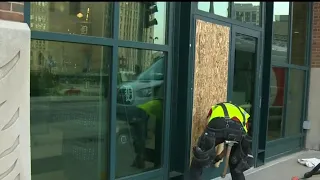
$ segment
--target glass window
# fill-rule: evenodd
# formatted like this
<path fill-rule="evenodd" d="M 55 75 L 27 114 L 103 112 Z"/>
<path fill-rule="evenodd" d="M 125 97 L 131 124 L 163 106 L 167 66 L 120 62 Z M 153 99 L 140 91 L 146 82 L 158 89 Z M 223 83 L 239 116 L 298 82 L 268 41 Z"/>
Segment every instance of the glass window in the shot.
<path fill-rule="evenodd" d="M 107 118 L 106 105 L 108 101 L 106 96 L 109 94 L 108 73 L 107 67 L 111 60 L 112 54 L 111 48 L 91 45 L 36 40 L 32 40 L 31 43 L 31 87 L 30 91 L 31 101 L 31 142 L 32 164 L 32 179 L 40 179 L 52 180 L 56 179 L 73 180 L 86 180 L 90 179 L 94 180 L 103 179 L 106 173 L 107 129 L 109 120 Z"/>
<path fill-rule="evenodd" d="M 252 24 L 255 25 L 260 25 L 260 17 L 259 17 L 261 13 L 260 6 L 260 2 L 234 2 L 234 6 L 236 18 L 236 20 L 246 23 Z"/>
<path fill-rule="evenodd" d="M 282 133 L 283 115 L 285 111 L 284 99 L 285 93 L 285 88 L 286 70 L 285 68 L 277 67 L 273 67 L 271 71 L 270 86 L 269 108 L 268 130 L 268 140 L 273 140 L 282 137 Z"/>
<path fill-rule="evenodd" d="M 236 19 L 240 21 L 242 21 L 243 17 L 243 13 L 241 12 L 236 12 Z"/>
<path fill-rule="evenodd" d="M 108 2 L 31 2 L 30 22 L 30 26 L 31 30 L 51 32 L 82 35 L 90 36 L 107 37 L 111 37 L 112 35 L 113 4 Z"/>
<path fill-rule="evenodd" d="M 122 67 L 124 71 L 118 71 L 124 76 L 126 76 L 125 80 L 119 76 L 119 81 L 117 99 L 117 154 L 116 177 L 122 177 L 158 168 L 160 168 L 162 159 L 163 115 L 164 86 L 165 60 L 164 53 L 156 51 L 146 50 L 142 50 L 127 48 L 119 48 L 119 56 L 127 63 Z"/>
<path fill-rule="evenodd" d="M 305 78 L 305 71 L 301 70 L 294 69 L 290 69 L 290 73 L 288 87 L 287 106 L 286 125 L 286 131 L 285 135 L 287 136 L 300 134 L 301 132 L 301 128 L 302 110 L 304 102 L 303 103 L 304 98 Z"/>
<path fill-rule="evenodd" d="M 224 17 L 231 17 L 230 14 L 230 9 L 231 3 L 229 2 L 198 2 L 198 9 L 203 11 L 207 12 Z"/>
<path fill-rule="evenodd" d="M 120 4 L 123 8 L 120 9 L 120 16 L 123 20 L 119 25 L 120 28 L 119 39 L 124 40 L 144 42 L 148 43 L 161 44 L 166 44 L 167 32 L 167 17 L 168 9 L 167 7 L 168 3 L 164 2 L 120 2 Z M 134 8 L 136 4 L 139 8 Z M 129 36 L 122 35 L 126 33 Z M 135 17 L 137 18 L 130 18 Z"/>
<path fill-rule="evenodd" d="M 254 113 L 252 109 L 254 100 L 255 80 L 256 67 L 257 57 L 256 50 L 257 42 L 257 38 L 249 36 L 237 33 L 236 32 L 235 47 L 235 53 L 234 78 L 233 87 L 232 102 L 243 107 L 253 118 L 253 113 Z"/>
<path fill-rule="evenodd" d="M 249 12 L 245 12 L 245 21 L 247 22 L 251 22 L 251 13 Z"/>
<path fill-rule="evenodd" d="M 307 28 L 308 24 L 307 20 L 308 14 L 308 6 L 309 2 L 292 2 L 293 4 L 293 8 L 292 12 L 293 16 L 292 21 L 292 47 L 291 62 L 292 64 L 301 65 L 305 65 L 305 59 L 307 43 Z"/>
<path fill-rule="evenodd" d="M 250 13 L 252 13 L 252 22 L 256 22 L 257 20 L 257 12 L 254 11 Z"/>
<path fill-rule="evenodd" d="M 289 2 L 274 2 L 274 6 L 273 25 L 273 31 L 272 52 L 272 61 L 283 62 L 288 62 L 288 53 L 287 53 L 289 34 L 289 19 L 290 21 L 289 14 Z"/>

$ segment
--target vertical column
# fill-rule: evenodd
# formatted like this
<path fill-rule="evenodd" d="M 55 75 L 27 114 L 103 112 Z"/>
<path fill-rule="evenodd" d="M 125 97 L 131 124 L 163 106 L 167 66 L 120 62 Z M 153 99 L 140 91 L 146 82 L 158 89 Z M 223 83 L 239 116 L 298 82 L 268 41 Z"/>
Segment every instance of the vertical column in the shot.
<path fill-rule="evenodd" d="M 311 129 L 307 132 L 306 143 L 306 148 L 311 149 L 320 150 L 320 142 L 319 135 L 320 137 L 320 132 L 318 127 L 320 126 L 320 121 L 318 112 L 318 108 L 320 105 L 320 95 L 319 97 L 320 87 L 319 81 L 320 73 L 320 2 L 313 2 L 313 12 L 312 27 L 313 25 L 312 31 L 312 35 L 311 58 L 311 66 L 310 79 L 309 92 L 308 115 L 308 119 L 311 124 Z"/>
<path fill-rule="evenodd" d="M 0 114 L 1 117 L 0 122 L 0 179 L 12 179 L 31 180 L 31 169 L 30 136 L 30 30 L 27 24 L 0 20 L 0 38 L 2 43 L 0 45 Z"/>

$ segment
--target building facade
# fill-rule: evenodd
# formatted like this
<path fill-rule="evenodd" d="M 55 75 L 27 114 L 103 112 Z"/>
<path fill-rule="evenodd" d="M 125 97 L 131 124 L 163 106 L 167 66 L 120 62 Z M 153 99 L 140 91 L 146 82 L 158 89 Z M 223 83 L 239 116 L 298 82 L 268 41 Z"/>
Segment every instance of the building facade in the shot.
<path fill-rule="evenodd" d="M 319 130 L 312 128 L 320 124 L 316 114 L 319 102 L 317 93 L 320 89 L 316 79 L 320 76 L 320 52 L 318 46 L 320 39 L 318 28 L 319 23 L 320 3 L 300 2 L 154 2 L 0 2 L 0 19 L 23 22 L 27 23 L 31 29 L 31 64 L 30 68 L 32 179 L 64 179 L 68 180 L 107 179 L 183 179 L 187 172 L 190 156 L 190 148 L 197 136 L 197 132 L 203 109 L 210 108 L 207 103 L 217 102 L 217 93 L 212 95 L 211 91 L 220 92 L 221 99 L 241 105 L 249 111 L 254 120 L 254 137 L 253 148 L 256 168 L 281 156 L 302 150 L 306 148 L 319 150 Z M 161 108 L 151 115 L 146 117 L 141 112 L 141 105 L 153 99 L 161 99 Z M 207 179 L 217 177 L 220 171 L 208 168 L 204 174 Z"/>

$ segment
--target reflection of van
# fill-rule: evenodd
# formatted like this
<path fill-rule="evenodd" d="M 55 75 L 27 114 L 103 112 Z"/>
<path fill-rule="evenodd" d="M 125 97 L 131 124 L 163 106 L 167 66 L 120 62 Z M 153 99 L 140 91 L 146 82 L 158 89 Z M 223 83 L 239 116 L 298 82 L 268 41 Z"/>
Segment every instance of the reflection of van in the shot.
<path fill-rule="evenodd" d="M 163 83 L 164 74 L 163 76 L 164 68 L 164 57 L 162 56 L 155 59 L 155 63 L 153 64 L 146 70 L 139 75 L 135 81 L 122 83 L 118 87 L 117 102 L 118 106 L 136 106 L 136 105 L 144 103 L 152 99 L 154 95 L 153 92 L 154 89 L 161 86 Z"/>

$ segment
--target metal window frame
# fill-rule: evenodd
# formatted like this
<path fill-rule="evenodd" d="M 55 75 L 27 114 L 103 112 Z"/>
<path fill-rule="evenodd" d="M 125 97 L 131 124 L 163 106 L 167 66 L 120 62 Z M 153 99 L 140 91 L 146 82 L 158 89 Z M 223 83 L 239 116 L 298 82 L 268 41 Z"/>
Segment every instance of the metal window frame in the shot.
<path fill-rule="evenodd" d="M 309 29 L 307 38 L 309 41 L 307 42 L 308 46 L 306 52 L 305 65 L 301 66 L 293 64 L 291 64 L 291 59 L 292 33 L 291 31 L 293 14 L 292 16 L 292 3 L 289 4 L 290 10 L 290 20 L 288 26 L 289 26 L 288 43 L 288 62 L 275 62 L 271 60 L 272 40 L 270 45 L 265 37 L 270 35 L 273 36 L 272 25 L 265 26 L 269 23 L 267 21 L 273 22 L 273 6 L 273 2 L 261 2 L 260 25 L 262 26 L 257 26 L 244 23 L 235 20 L 234 1 L 230 5 L 232 18 L 228 18 L 217 15 L 200 10 L 197 7 L 197 1 L 193 3 L 193 9 L 192 13 L 200 16 L 224 22 L 262 32 L 262 44 L 265 45 L 264 51 L 261 54 L 264 60 L 261 70 L 263 70 L 263 78 L 261 79 L 266 79 L 261 86 L 261 92 L 263 97 L 269 97 L 270 93 L 270 78 L 272 67 L 274 66 L 286 68 L 286 77 L 285 86 L 287 87 L 290 76 L 290 70 L 293 69 L 302 70 L 306 73 L 305 80 L 305 84 L 304 97 L 308 97 L 308 93 L 310 70 L 310 48 L 311 30 Z M 259 128 L 261 133 L 265 134 L 260 137 L 259 141 L 259 155 L 263 156 L 264 161 L 269 158 L 268 155 L 270 149 L 266 146 L 276 144 L 276 141 L 272 142 L 267 142 L 267 134 L 268 124 L 267 122 L 269 114 L 269 106 L 268 98 L 263 98 L 262 101 L 263 106 L 261 110 L 261 126 L 265 126 Z M 303 120 L 307 115 L 307 98 L 304 98 L 304 103 L 302 113 Z M 310 3 L 308 19 L 309 23 L 307 28 L 309 28 L 311 22 L 312 14 L 312 3 Z M 288 88 L 285 89 L 285 101 L 287 101 Z M 282 119 L 286 120 L 286 116 L 288 109 L 285 107 L 284 118 Z M 271 17 L 267 17 L 267 10 L 270 15 L 270 11 L 272 11 Z M 193 23 L 192 27 L 193 29 L 195 25 Z M 294 136 L 299 138 L 302 136 Z M 189 85 L 190 88 L 193 87 Z M 282 126 L 285 127 L 285 124 Z"/>
<path fill-rule="evenodd" d="M 169 154 L 170 132 L 171 110 L 170 106 L 171 104 L 172 83 L 173 45 L 173 39 L 174 13 L 175 3 L 173 2 L 168 2 L 167 7 L 166 32 L 167 44 L 163 45 L 123 40 L 119 40 L 120 8 L 120 2 L 113 2 L 113 22 L 112 37 L 108 38 L 104 37 L 84 36 L 59 33 L 55 32 L 31 31 L 31 39 L 35 39 L 42 40 L 59 42 L 76 43 L 105 46 L 112 48 L 112 60 L 110 69 L 110 83 L 109 100 L 110 106 L 108 110 L 110 122 L 109 127 L 109 132 L 106 138 L 109 142 L 107 147 L 110 147 L 106 150 L 108 154 L 106 158 L 108 179 L 115 179 L 116 163 L 116 110 L 117 112 L 116 104 L 117 84 L 118 60 L 118 54 L 119 48 L 132 48 L 142 50 L 150 50 L 165 52 L 167 60 L 165 64 L 165 83 L 164 120 L 163 131 L 162 154 L 162 167 L 150 171 L 124 177 L 118 178 L 122 180 L 129 179 L 146 180 L 152 178 L 167 178 L 169 175 Z M 30 26 L 30 22 L 31 2 L 25 2 L 24 7 L 24 22 Z"/>
<path fill-rule="evenodd" d="M 230 62 L 232 67 L 229 71 L 229 76 L 230 74 L 232 80 L 231 85 L 227 88 L 232 92 L 228 92 L 228 94 L 231 93 L 231 97 L 233 92 L 234 72 L 235 59 L 236 41 L 235 43 L 236 34 L 241 34 L 254 38 L 256 41 L 256 45 L 255 43 L 256 49 L 255 48 L 256 56 L 256 60 L 254 68 L 255 76 L 254 80 L 255 82 L 253 89 L 254 87 L 253 93 L 254 91 L 254 98 L 252 101 L 252 105 L 254 106 L 253 111 L 255 113 L 251 114 L 253 118 L 254 119 L 259 121 L 254 121 L 252 145 L 252 149 L 253 155 L 254 157 L 258 157 L 259 151 L 259 134 L 260 129 L 259 126 L 261 122 L 260 123 L 259 118 L 261 113 L 260 110 L 261 88 L 261 84 L 262 80 L 259 72 L 262 68 L 262 47 L 263 46 L 262 42 L 262 32 L 251 30 L 247 28 L 241 27 L 234 25 L 232 25 L 232 45 L 230 53 L 232 58 Z M 258 163 L 259 158 L 255 158 L 254 161 L 254 166 L 256 167 Z"/>
<path fill-rule="evenodd" d="M 305 89 L 304 95 L 305 95 L 304 101 L 305 107 L 304 105 L 303 115 L 306 119 L 304 120 L 308 121 L 309 95 L 310 82 L 311 68 L 311 62 L 312 46 L 313 28 L 313 2 L 309 2 L 309 8 L 307 24 L 307 35 L 306 39 L 307 43 L 307 48 L 305 56 L 306 62 L 305 61 L 307 68 L 308 66 L 308 70 L 306 74 Z M 306 140 L 306 131 L 303 130 L 302 123 L 301 125 L 301 131 L 302 131 L 304 136 L 301 140 L 301 144 L 304 146 L 305 146 Z M 303 123 L 303 121 L 300 122 Z"/>
<path fill-rule="evenodd" d="M 202 20 L 213 23 L 230 27 L 230 43 L 233 44 L 233 27 L 237 28 L 237 27 L 255 31 L 260 33 L 260 37 L 258 37 L 260 43 L 257 46 L 257 53 L 260 54 L 261 62 L 264 53 L 260 51 L 263 49 L 264 42 L 264 38 L 262 38 L 264 34 L 265 20 L 265 12 L 266 2 L 261 2 L 260 20 L 261 26 L 257 26 L 245 23 L 240 22 L 236 20 L 224 17 L 198 10 L 197 6 L 197 2 L 191 2 L 191 25 L 190 39 L 189 58 L 188 67 L 189 65 L 188 74 L 188 81 L 187 90 L 188 88 L 187 97 L 187 107 L 188 111 L 186 112 L 187 120 L 187 138 L 188 146 L 186 147 L 187 151 L 186 157 L 189 163 L 190 155 L 190 146 L 192 123 L 193 87 L 194 66 L 195 50 L 195 42 L 196 20 Z M 230 100 L 232 95 L 232 88 L 233 78 L 232 76 L 234 68 L 233 62 L 234 56 L 233 52 L 234 48 L 230 44 L 229 51 L 229 63 L 228 72 L 229 70 L 228 79 L 228 95 L 227 100 Z M 212 178 L 213 176 L 217 176 L 217 174 L 214 174 L 208 169 L 203 171 L 204 178 Z M 262 82 L 257 82 L 255 92 L 259 94 L 261 93 L 261 87 Z M 262 63 L 257 65 L 257 69 L 262 69 Z M 258 144 L 256 143 L 255 147 L 258 148 Z M 257 126 L 258 129 L 258 124 L 256 124 Z M 256 130 L 259 131 L 259 129 Z"/>
<path fill-rule="evenodd" d="M 282 137 L 278 139 L 270 141 L 266 141 L 266 162 L 275 158 L 283 156 L 276 153 L 282 153 L 284 156 L 286 153 L 295 152 L 297 149 L 296 145 L 299 145 L 300 151 L 304 147 L 306 132 L 303 131 L 302 126 L 303 121 L 307 120 L 308 102 L 309 95 L 310 75 L 310 71 L 311 67 L 310 64 L 311 56 L 312 34 L 312 28 L 313 6 L 313 2 L 309 2 L 308 6 L 307 23 L 307 31 L 306 42 L 307 46 L 306 48 L 304 57 L 305 57 L 304 65 L 299 65 L 291 64 L 292 40 L 292 36 L 293 14 L 293 2 L 290 2 L 289 9 L 290 7 L 289 14 L 290 14 L 289 30 L 288 51 L 288 62 L 281 62 L 271 61 L 271 67 L 270 71 L 272 71 L 272 67 L 276 66 L 277 67 L 285 68 L 287 72 L 285 84 L 285 105 L 288 97 L 289 82 L 291 71 L 292 69 L 298 70 L 302 70 L 304 73 L 304 88 L 302 93 L 303 95 L 303 104 L 301 108 L 301 117 L 300 121 L 301 125 L 300 134 L 288 136 L 285 136 L 286 132 L 285 126 L 288 120 L 286 116 L 288 112 L 288 108 L 286 104 L 285 107 L 285 115 L 282 120 L 284 125 L 281 133 Z M 286 145 L 287 152 L 282 152 L 284 147 L 280 145 L 288 141 L 296 142 L 289 145 L 291 146 Z M 270 104 L 268 104 L 268 111 L 270 107 Z M 273 28 L 272 26 L 267 28 Z M 268 128 L 266 132 L 268 134 Z M 271 47 L 272 49 L 272 42 Z M 273 2 L 272 5 L 273 8 Z M 272 51 L 269 52 L 272 53 Z"/>

